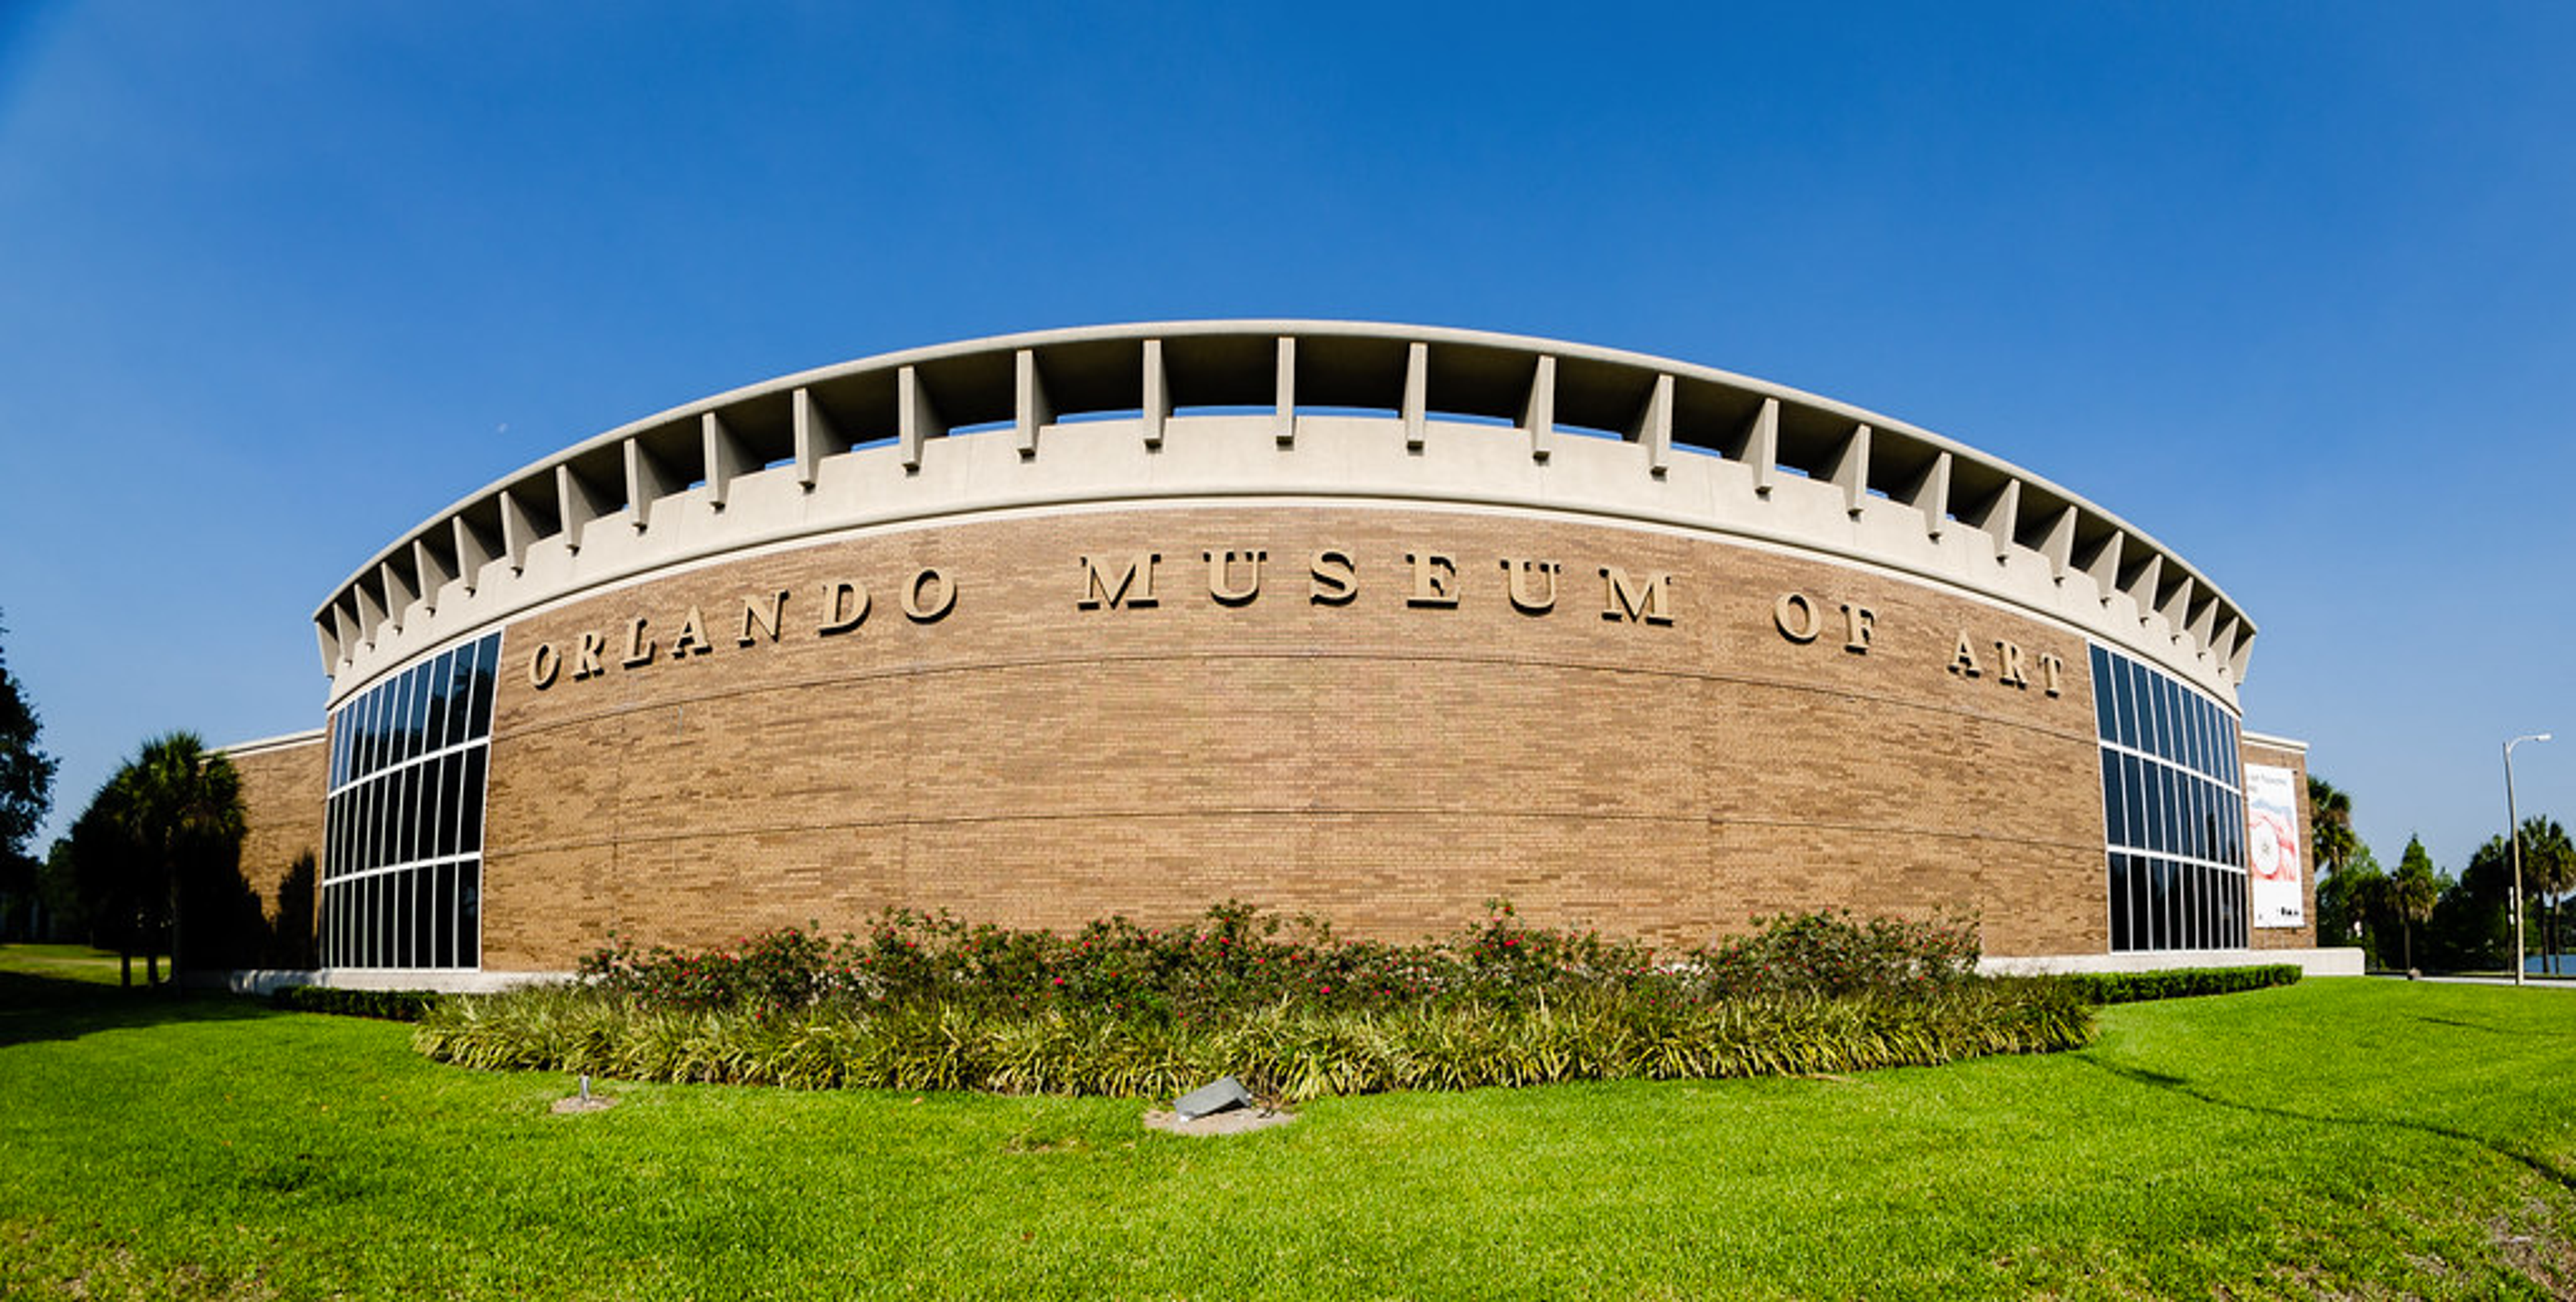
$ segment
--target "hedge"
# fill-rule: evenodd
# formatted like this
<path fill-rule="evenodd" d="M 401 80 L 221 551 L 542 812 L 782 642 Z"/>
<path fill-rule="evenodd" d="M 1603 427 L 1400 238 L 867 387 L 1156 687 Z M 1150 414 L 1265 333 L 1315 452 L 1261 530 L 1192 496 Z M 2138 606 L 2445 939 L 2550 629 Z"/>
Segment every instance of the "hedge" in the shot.
<path fill-rule="evenodd" d="M 2234 967 L 2165 969 L 2140 972 L 2104 972 L 2071 974 L 2062 977 L 2090 1004 L 2101 1005 L 2231 993 L 2295 984 L 2303 977 L 2302 969 L 2293 963 Z"/>
<path fill-rule="evenodd" d="M 376 990 L 304 985 L 282 987 L 272 994 L 273 1006 L 286 1010 L 372 1018 L 417 1023 L 441 1001 L 440 993 L 423 990 Z"/>

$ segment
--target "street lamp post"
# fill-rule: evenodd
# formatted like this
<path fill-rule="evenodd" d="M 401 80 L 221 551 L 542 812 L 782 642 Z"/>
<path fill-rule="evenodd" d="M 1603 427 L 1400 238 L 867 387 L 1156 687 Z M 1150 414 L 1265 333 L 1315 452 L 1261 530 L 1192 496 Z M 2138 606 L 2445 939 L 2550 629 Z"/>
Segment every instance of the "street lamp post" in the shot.
<path fill-rule="evenodd" d="M 2503 745 L 2503 755 L 2508 811 L 2508 828 L 2513 876 L 2511 907 L 2514 926 L 2513 981 L 2516 986 L 2525 985 L 2524 924 L 2518 814 L 2516 810 L 2511 760 L 2514 746 L 2526 741 L 2546 742 L 2552 739 L 2549 733 L 2514 737 Z"/>

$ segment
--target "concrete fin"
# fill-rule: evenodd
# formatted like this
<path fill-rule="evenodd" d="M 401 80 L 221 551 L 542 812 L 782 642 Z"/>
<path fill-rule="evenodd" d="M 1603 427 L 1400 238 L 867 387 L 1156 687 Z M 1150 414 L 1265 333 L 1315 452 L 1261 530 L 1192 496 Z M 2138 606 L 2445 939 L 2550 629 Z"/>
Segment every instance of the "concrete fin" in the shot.
<path fill-rule="evenodd" d="M 758 462 L 750 448 L 727 427 L 719 415 L 711 411 L 702 415 L 703 466 L 711 504 L 720 511 L 726 505 L 731 480 L 757 468 Z"/>
<path fill-rule="evenodd" d="M 948 430 L 939 417 L 917 367 L 908 365 L 900 368 L 898 375 L 899 415 L 899 440 L 902 464 L 909 471 L 917 471 L 922 463 L 924 445 L 928 439 L 944 436 Z"/>
<path fill-rule="evenodd" d="M 314 623 L 318 652 L 326 668 L 337 665 L 342 660 L 339 638 L 335 627 L 336 607 L 333 620 L 317 618 Z"/>
<path fill-rule="evenodd" d="M 1274 437 L 1278 447 L 1292 446 L 1294 439 L 1295 405 L 1296 341 L 1293 337 L 1280 337 L 1277 342 L 1277 357 L 1275 395 Z"/>
<path fill-rule="evenodd" d="M 809 491 L 816 485 L 820 460 L 848 451 L 852 441 L 840 433 L 827 412 L 806 387 L 793 390 L 792 402 L 794 454 L 799 484 Z"/>
<path fill-rule="evenodd" d="M 2232 639 L 2226 662 L 2226 670 L 2232 680 L 2242 686 L 2250 666 L 2250 655 L 2253 639 L 2251 632 L 2240 627 Z"/>
<path fill-rule="evenodd" d="M 1777 476 L 1779 406 L 1777 399 L 1766 397 L 1738 439 L 1731 455 L 1751 469 L 1755 491 L 1766 496 L 1773 490 Z"/>
<path fill-rule="evenodd" d="M 1659 374 L 1629 436 L 1645 448 L 1647 465 L 1651 474 L 1661 476 L 1669 469 L 1671 451 L 1674 398 L 1674 377 L 1669 374 Z"/>
<path fill-rule="evenodd" d="M 2007 560 L 2014 542 L 2018 520 L 2021 483 L 2018 479 L 2007 479 L 2002 489 L 1990 498 L 1971 517 L 1963 517 L 1964 522 L 1988 534 L 1994 543 L 1996 557 L 1999 562 Z"/>
<path fill-rule="evenodd" d="M 2123 590 L 2130 596 L 2143 623 L 2155 614 L 2157 592 L 2161 585 L 2163 556 L 2151 553 L 2130 577 Z"/>
<path fill-rule="evenodd" d="M 1943 450 L 1937 454 L 1929 465 L 1907 485 L 1901 495 L 1901 501 L 1924 514 L 1927 535 L 1935 540 L 1941 537 L 1948 522 L 1949 496 L 1952 467 L 1952 454 Z"/>
<path fill-rule="evenodd" d="M 2120 570 L 2126 535 L 2115 529 L 2100 542 L 2080 567 L 2094 580 L 2102 602 L 2107 605 L 2117 589 L 2117 577 Z"/>
<path fill-rule="evenodd" d="M 429 613 L 435 613 L 438 594 L 444 586 L 458 576 L 450 554 L 442 554 L 439 548 L 431 542 L 429 534 L 414 538 L 411 548 L 414 572 L 418 577 L 421 588 L 420 597 Z"/>
<path fill-rule="evenodd" d="M 2216 622 L 2210 643 L 2213 654 L 2218 661 L 2221 674 L 2226 675 L 2232 672 L 2230 668 L 2242 627 L 2241 617 L 2231 611 Z"/>
<path fill-rule="evenodd" d="M 418 593 L 390 558 L 379 565 L 378 584 L 383 595 L 387 622 L 397 629 L 401 627 L 410 605 L 418 599 Z"/>
<path fill-rule="evenodd" d="M 1143 344 L 1141 409 L 1143 440 L 1146 449 L 1158 450 L 1162 445 L 1166 423 L 1171 415 L 1172 405 L 1161 339 L 1147 339 Z"/>
<path fill-rule="evenodd" d="M 1034 350 L 1022 348 L 1015 352 L 1015 420 L 1016 448 L 1022 458 L 1033 458 L 1037 453 L 1038 434 L 1042 427 L 1055 421 L 1056 414 L 1046 389 Z"/>
<path fill-rule="evenodd" d="M 529 550 L 538 537 L 537 524 L 514 490 L 505 489 L 499 494 L 498 501 L 502 522 L 503 552 L 513 573 L 523 573 Z"/>
<path fill-rule="evenodd" d="M 1846 512 L 1853 517 L 1861 516 L 1867 498 L 1868 470 L 1872 428 L 1866 424 L 1857 424 L 1845 439 L 1825 479 L 1843 491 Z"/>
<path fill-rule="evenodd" d="M 1428 344 L 1415 340 L 1408 348 L 1402 411 L 1406 442 L 1409 451 L 1420 451 L 1424 448 L 1427 420 Z"/>
<path fill-rule="evenodd" d="M 2169 594 L 2158 605 L 2157 612 L 2164 620 L 2169 631 L 2173 636 L 2180 637 L 2185 633 L 2187 614 L 2196 591 L 2196 586 L 2190 575 L 2186 574 L 2178 578 Z"/>
<path fill-rule="evenodd" d="M 2072 566 L 2072 549 L 2078 518 L 2078 509 L 2070 504 L 2061 510 L 2049 527 L 2040 550 L 2050 563 L 2053 580 L 2062 583 Z"/>
<path fill-rule="evenodd" d="M 633 437 L 623 443 L 627 501 L 634 528 L 640 531 L 648 527 L 650 515 L 660 501 L 681 491 L 684 480 Z M 569 504 L 572 495 L 568 489 L 566 523 L 568 537 L 574 537 L 573 511 Z M 599 514 L 596 503 L 583 507 L 584 520 Z M 576 476 L 572 482 L 577 488 L 580 482 Z"/>
<path fill-rule="evenodd" d="M 1537 360 L 1524 410 L 1522 423 L 1528 432 L 1532 459 L 1543 463 L 1550 457 L 1555 437 L 1554 422 L 1557 358 L 1542 354 Z"/>
<path fill-rule="evenodd" d="M 468 596 L 477 589 L 481 567 L 500 557 L 500 549 L 487 534 L 461 514 L 451 519 L 455 555 L 457 559 L 460 579 Z"/>
<path fill-rule="evenodd" d="M 2220 603 L 2215 594 L 2203 593 L 2197 608 L 2186 621 L 2186 630 L 2199 650 L 2206 652 L 2212 649 L 2217 615 Z"/>
<path fill-rule="evenodd" d="M 381 594 L 371 588 L 368 581 L 363 580 L 353 586 L 356 601 L 359 632 L 364 641 L 371 646 L 376 643 L 379 631 L 388 621 Z"/>
<path fill-rule="evenodd" d="M 621 507 L 610 495 L 573 471 L 569 464 L 557 464 L 556 471 L 560 529 L 568 549 L 578 552 L 583 527 L 592 521 L 610 515 Z M 630 438 L 627 444 L 629 451 L 629 470 L 631 475 L 634 454 L 640 450 Z M 643 512 L 640 500 L 635 515 L 638 529 L 642 528 Z"/>
<path fill-rule="evenodd" d="M 339 661 L 344 662 L 352 658 L 363 633 L 349 597 L 345 597 L 331 606 L 331 617 L 334 646 L 338 653 Z"/>

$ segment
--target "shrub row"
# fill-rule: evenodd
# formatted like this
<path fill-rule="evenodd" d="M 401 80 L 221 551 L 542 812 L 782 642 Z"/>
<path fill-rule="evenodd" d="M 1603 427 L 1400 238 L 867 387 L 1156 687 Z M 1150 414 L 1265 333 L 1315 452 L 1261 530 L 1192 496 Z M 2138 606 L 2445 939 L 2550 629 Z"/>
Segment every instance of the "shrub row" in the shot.
<path fill-rule="evenodd" d="M 286 1010 L 363 1017 L 416 1023 L 443 998 L 436 992 L 420 990 L 368 990 L 306 985 L 280 987 L 270 996 L 275 1007 Z"/>
<path fill-rule="evenodd" d="M 1953 987 L 1970 980 L 1979 953 L 1973 926 L 1963 922 L 1853 921 L 1848 914 L 1818 912 L 1772 919 L 1752 934 L 1670 956 L 1590 932 L 1526 926 L 1506 901 L 1491 901 L 1486 918 L 1451 938 L 1399 945 L 1337 937 L 1328 923 L 1309 917 L 1283 919 L 1234 902 L 1212 908 L 1199 926 L 1148 929 L 1121 917 L 1095 922 L 1070 935 L 963 923 L 949 916 L 889 910 L 860 935 L 834 939 L 792 928 L 746 937 L 712 952 L 639 949 L 616 940 L 581 961 L 583 983 L 654 1009 L 709 1010 L 741 1006 L 784 1012 L 832 1002 L 862 1008 L 924 1000 L 997 1014 L 1075 1008 L 1176 1017 L 1278 1005 L 1334 1010 L 1385 1009 L 1460 1003 L 1513 1009 L 1603 989 L 1646 991 L 1692 1004 L 1791 991 L 1817 994 L 1898 993 Z"/>
<path fill-rule="evenodd" d="M 681 1010 L 602 990 L 560 986 L 442 1000 L 414 1030 L 414 1046 L 433 1059 L 485 1069 L 550 1069 L 641 1081 L 769 1084 L 803 1088 L 868 1087 L 1169 1098 L 1221 1074 L 1235 1074 L 1257 1093 L 1283 1102 L 1402 1089 L 1449 1089 L 1614 1078 L 1680 1079 L 1828 1073 L 2081 1047 L 2093 1034 L 2092 1010 L 2062 981 L 1977 981 L 1926 994 L 1760 994 L 1700 1004 L 1605 988 L 1568 1000 L 1534 999 L 1507 1006 L 1459 1001 L 1392 1007 L 1323 1007 L 1291 1001 L 1216 1019 L 1165 1017 L 1060 1004 L 1032 1011 L 911 1000 L 864 1008 L 835 1000 L 786 1014 L 747 1005 Z"/>
<path fill-rule="evenodd" d="M 2293 963 L 2236 967 L 2167 969 L 2139 972 L 2108 972 L 2071 974 L 2060 978 L 2091 1004 L 2102 1005 L 2229 993 L 2295 984 L 2302 978 L 2302 969 Z"/>

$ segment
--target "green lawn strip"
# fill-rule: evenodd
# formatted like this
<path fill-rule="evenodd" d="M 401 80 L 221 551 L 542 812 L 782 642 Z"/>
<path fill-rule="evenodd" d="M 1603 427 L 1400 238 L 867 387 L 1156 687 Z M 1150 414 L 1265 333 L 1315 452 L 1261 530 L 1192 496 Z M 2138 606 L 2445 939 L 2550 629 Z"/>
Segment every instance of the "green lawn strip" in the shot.
<path fill-rule="evenodd" d="M 71 999 L 48 1035 L 0 1041 L 0 1295 L 65 1293 L 73 1277 L 93 1296 L 417 1295 L 659 1298 L 750 1295 L 1633 1296 L 2065 1296 L 2286 1295 L 2549 1296 L 2564 1266 L 2575 1226 L 2576 1106 L 2562 1085 L 2576 1053 L 2557 994 L 2339 980 L 2242 995 L 2107 1008 L 2101 1042 L 2086 1051 L 1811 1080 L 1603 1084 L 1318 1100 L 1293 1127 L 1221 1140 L 1144 1133 L 1133 1101 L 604 1084 L 620 1106 L 588 1116 L 550 1116 L 563 1076 L 462 1072 L 412 1055 L 404 1026 L 185 1000 L 140 1019 Z"/>
<path fill-rule="evenodd" d="M 120 959 L 114 951 L 96 949 L 85 945 L 0 943 L 0 973 L 14 973 L 110 985 L 120 983 Z M 144 981 L 147 969 L 145 958 L 138 954 L 133 959 L 134 980 L 138 986 Z"/>

